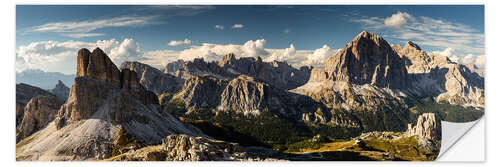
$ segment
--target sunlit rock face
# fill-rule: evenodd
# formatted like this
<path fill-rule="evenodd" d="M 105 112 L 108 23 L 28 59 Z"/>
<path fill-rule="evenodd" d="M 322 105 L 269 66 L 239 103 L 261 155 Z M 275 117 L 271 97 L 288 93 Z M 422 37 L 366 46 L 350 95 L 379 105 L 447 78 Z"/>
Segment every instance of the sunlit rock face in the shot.
<path fill-rule="evenodd" d="M 407 73 L 404 62 L 385 40 L 379 36 L 369 32 L 363 31 L 350 42 L 342 49 L 333 56 L 328 59 L 325 64 L 325 70 L 328 74 L 329 79 L 336 81 L 346 81 L 355 84 L 371 84 L 380 87 L 398 88 L 399 89 L 404 88 L 408 85 L 407 80 Z"/>

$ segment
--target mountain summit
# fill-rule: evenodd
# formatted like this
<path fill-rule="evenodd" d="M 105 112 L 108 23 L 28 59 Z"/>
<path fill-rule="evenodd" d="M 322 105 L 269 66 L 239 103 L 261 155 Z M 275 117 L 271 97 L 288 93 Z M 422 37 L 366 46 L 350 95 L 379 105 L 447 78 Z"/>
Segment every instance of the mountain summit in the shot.
<path fill-rule="evenodd" d="M 344 81 L 356 84 L 372 84 L 380 87 L 401 88 L 405 87 L 407 84 L 406 82 L 407 72 L 402 59 L 398 55 L 391 47 L 388 42 L 381 37 L 375 34 L 364 31 L 358 35 L 342 49 L 326 61 L 325 66 L 325 71 L 328 73 L 329 79 L 336 81 Z"/>

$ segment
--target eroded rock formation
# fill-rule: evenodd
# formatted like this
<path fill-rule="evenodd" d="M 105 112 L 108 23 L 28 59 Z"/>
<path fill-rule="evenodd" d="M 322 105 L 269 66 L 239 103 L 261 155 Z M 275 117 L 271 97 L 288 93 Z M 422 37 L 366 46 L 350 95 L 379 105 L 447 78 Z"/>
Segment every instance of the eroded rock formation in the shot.
<path fill-rule="evenodd" d="M 408 124 L 408 128 L 406 132 L 407 136 L 417 136 L 424 139 L 430 140 L 434 140 L 440 139 L 438 126 L 438 122 L 437 121 L 434 113 L 424 113 L 418 117 L 417 123 L 413 126 L 412 124 Z"/>
<path fill-rule="evenodd" d="M 39 96 L 52 95 L 49 92 L 37 87 L 22 83 L 18 84 L 16 84 L 16 127 L 18 127 L 22 121 L 22 120 L 24 116 L 24 108 L 33 97 Z"/>
<path fill-rule="evenodd" d="M 18 129 L 16 136 L 16 140 L 19 141 L 25 138 L 39 130 L 43 128 L 49 123 L 54 120 L 56 114 L 58 110 L 63 103 L 64 102 L 53 95 L 45 95 L 43 96 L 37 96 L 31 99 L 28 103 L 24 109 L 24 115 L 21 123 Z"/>

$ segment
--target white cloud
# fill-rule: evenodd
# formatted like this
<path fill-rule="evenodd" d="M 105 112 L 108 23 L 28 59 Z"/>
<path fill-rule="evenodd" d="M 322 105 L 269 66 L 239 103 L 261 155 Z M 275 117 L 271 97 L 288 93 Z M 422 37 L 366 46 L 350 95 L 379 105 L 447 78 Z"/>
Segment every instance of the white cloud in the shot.
<path fill-rule="evenodd" d="M 475 62 L 475 57 L 471 54 L 467 54 L 469 55 L 464 56 L 461 61 L 463 64 L 474 64 Z"/>
<path fill-rule="evenodd" d="M 242 47 L 244 56 L 247 57 L 252 57 L 263 56 L 267 56 L 269 52 L 265 51 L 264 47 L 266 43 L 266 40 L 264 39 L 258 39 L 260 40 L 252 41 L 253 40 L 247 41 Z"/>
<path fill-rule="evenodd" d="M 125 39 L 121 42 L 115 39 L 109 40 L 100 40 L 93 43 L 92 42 L 70 41 L 63 42 L 53 41 L 49 41 L 33 42 L 28 45 L 19 46 L 16 50 L 16 71 L 22 71 L 26 69 L 39 69 L 51 72 L 60 72 L 68 74 L 76 73 L 76 65 L 77 51 L 82 48 L 87 48 L 91 50 L 95 49 L 97 47 L 101 48 L 104 52 L 108 54 L 115 64 L 120 65 L 122 61 L 130 60 L 128 61 L 137 60 L 142 54 L 140 51 L 137 43 L 132 39 Z"/>
<path fill-rule="evenodd" d="M 90 37 L 103 36 L 106 34 L 100 33 L 74 33 L 72 34 L 66 34 L 66 36 L 73 38 L 79 38 Z"/>
<path fill-rule="evenodd" d="M 244 27 L 244 25 L 242 24 L 235 24 L 231 27 L 234 29 L 240 29 Z"/>
<path fill-rule="evenodd" d="M 322 67 L 324 61 L 335 51 L 326 46 L 315 51 L 313 50 L 297 50 L 292 43 L 288 48 L 280 49 L 271 49 L 265 48 L 266 40 L 264 39 L 260 39 L 258 40 L 251 40 L 242 45 L 230 44 L 216 44 L 204 43 L 198 46 L 190 46 L 190 48 L 181 51 L 167 50 L 162 50 L 152 51 L 144 53 L 144 58 L 143 62 L 159 67 L 163 67 L 166 63 L 180 59 L 189 61 L 195 58 L 202 58 L 206 61 L 218 61 L 222 60 L 223 56 L 229 53 L 234 53 L 238 57 L 255 57 L 259 56 L 263 58 L 264 61 L 284 61 L 296 67 L 299 67 L 303 65 L 311 65 L 317 67 Z M 307 61 L 309 56 L 314 56 L 308 59 L 315 59 Z M 305 61 L 311 62 L 313 63 L 304 63 Z"/>
<path fill-rule="evenodd" d="M 223 30 L 224 28 L 224 26 L 222 25 L 216 25 L 214 26 L 216 30 L 217 29 Z"/>
<path fill-rule="evenodd" d="M 456 63 L 465 64 L 473 64 L 477 66 L 479 68 L 484 68 L 485 62 L 485 57 L 484 55 L 480 55 L 466 54 L 466 55 L 455 52 L 457 51 L 453 48 L 447 48 L 442 51 L 435 51 L 430 53 L 433 54 L 437 54 L 448 57 L 450 60 Z"/>
<path fill-rule="evenodd" d="M 285 61 L 294 58 L 296 53 L 296 50 L 293 44 L 292 45 L 291 43 L 289 48 L 285 48 L 283 52 L 275 53 L 274 53 L 270 56 L 263 60 L 268 61 L 275 61 L 273 60 L 280 61 Z"/>
<path fill-rule="evenodd" d="M 484 55 L 479 55 L 481 56 L 477 56 L 475 61 L 474 63 L 477 67 L 482 68 L 486 67 L 485 66 L 486 58 Z"/>
<path fill-rule="evenodd" d="M 114 47 L 110 50 L 109 55 L 109 56 L 114 62 L 117 66 L 126 61 L 136 61 L 142 54 L 140 51 L 138 44 L 132 39 L 127 38 L 122 41 L 122 42 L 118 47 Z"/>
<path fill-rule="evenodd" d="M 392 15 L 392 16 L 385 19 L 384 22 L 385 26 L 392 27 L 401 27 L 406 25 L 408 21 L 408 20 L 412 20 L 413 18 L 411 15 L 405 12 L 397 12 L 397 13 Z"/>
<path fill-rule="evenodd" d="M 329 58 L 333 56 L 338 51 L 333 49 L 332 49 L 326 45 L 323 45 L 323 47 L 318 49 L 314 50 L 313 54 L 308 55 L 306 60 L 303 63 L 303 65 L 314 66 L 318 67 L 319 66 L 323 66 L 325 61 Z"/>
<path fill-rule="evenodd" d="M 173 46 L 184 45 L 189 45 L 191 44 L 191 40 L 190 40 L 186 38 L 186 39 L 178 41 L 173 40 L 168 43 L 169 46 Z"/>
<path fill-rule="evenodd" d="M 104 34 L 93 33 L 89 33 L 89 32 L 104 28 L 113 27 L 122 27 L 141 26 L 158 23 L 154 21 L 158 16 L 124 16 L 118 17 L 104 19 L 92 20 L 79 21 L 67 22 L 54 22 L 48 23 L 30 28 L 30 32 L 50 32 L 63 33 L 63 35 L 75 38 L 79 38 L 93 36 L 101 36 Z"/>
<path fill-rule="evenodd" d="M 484 33 L 474 29 L 467 25 L 442 19 L 438 19 L 424 16 L 413 16 L 407 13 L 398 12 L 387 18 L 352 15 L 349 19 L 353 22 L 361 23 L 364 30 L 372 31 L 382 36 L 387 39 L 404 42 L 408 41 L 412 41 L 422 46 L 441 48 L 454 48 L 458 52 L 465 54 L 484 55 Z M 387 26 L 396 27 L 400 28 L 387 28 Z"/>
<path fill-rule="evenodd" d="M 165 50 L 141 51 L 138 43 L 132 39 L 126 39 L 119 41 L 115 39 L 107 40 L 101 40 L 94 42 L 68 41 L 64 42 L 48 41 L 34 42 L 28 45 L 17 48 L 16 53 L 16 70 L 20 71 L 33 68 L 51 72 L 62 72 L 67 74 L 76 73 L 76 65 L 77 51 L 82 48 L 86 48 L 92 50 L 99 46 L 113 61 L 118 66 L 125 61 L 139 61 L 161 69 L 166 63 L 181 59 L 189 61 L 195 58 L 202 58 L 206 61 L 218 61 L 222 60 L 223 56 L 229 53 L 233 53 L 238 57 L 255 57 L 260 56 L 266 61 L 284 61 L 296 67 L 303 65 L 311 65 L 317 67 L 322 67 L 325 60 L 331 56 L 335 51 L 325 45 L 321 48 L 314 50 L 297 50 L 292 43 L 288 48 L 278 49 L 271 49 L 265 48 L 266 43 L 265 39 L 252 40 L 248 41 L 241 45 L 233 44 L 216 44 L 204 43 L 201 45 L 195 45 L 183 50 Z"/>

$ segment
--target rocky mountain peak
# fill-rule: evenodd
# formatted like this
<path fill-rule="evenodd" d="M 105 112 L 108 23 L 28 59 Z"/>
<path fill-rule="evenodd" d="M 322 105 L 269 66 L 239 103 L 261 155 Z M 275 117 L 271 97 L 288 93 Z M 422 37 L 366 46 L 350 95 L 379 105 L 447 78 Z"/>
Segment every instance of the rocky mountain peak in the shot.
<path fill-rule="evenodd" d="M 85 76 L 103 81 L 108 82 L 116 86 L 120 86 L 120 72 L 116 66 L 106 54 L 99 48 L 94 49 L 91 54 L 86 48 L 78 50 L 77 65 L 77 77 Z"/>
<path fill-rule="evenodd" d="M 421 50 L 421 48 L 416 44 L 411 41 L 407 41 L 405 44 L 404 48 L 413 48 L 417 50 Z"/>
<path fill-rule="evenodd" d="M 373 41 L 378 44 L 380 45 L 381 42 L 383 42 L 387 43 L 382 37 L 370 32 L 364 31 L 363 31 L 357 35 L 353 40 L 352 42 L 362 42 L 364 40 L 369 40 Z"/>
<path fill-rule="evenodd" d="M 60 80 L 58 80 L 58 82 L 53 89 L 50 89 L 49 92 L 53 93 L 55 95 L 60 99 L 64 101 L 68 98 L 69 93 L 70 89 Z"/>
<path fill-rule="evenodd" d="M 380 87 L 401 88 L 405 87 L 407 85 L 406 81 L 407 73 L 403 60 L 382 37 L 375 34 L 363 31 L 343 48 L 325 62 L 325 71 L 328 73 L 329 79 L 336 81 L 345 81 L 356 84 L 372 84 Z"/>
<path fill-rule="evenodd" d="M 60 80 L 58 80 L 58 82 L 55 87 L 56 88 L 62 88 L 66 87 L 67 89 L 67 86 Z"/>
<path fill-rule="evenodd" d="M 222 62 L 232 62 L 236 60 L 234 53 L 228 53 L 230 54 L 226 54 L 223 59 Z"/>
<path fill-rule="evenodd" d="M 145 105 L 152 104 L 158 104 L 158 98 L 154 93 L 145 89 L 140 83 L 136 72 L 128 69 L 118 70 L 117 66 L 110 59 L 101 49 L 97 48 L 91 53 L 86 49 L 79 49 L 77 60 L 77 75 L 75 79 L 75 83 L 71 89 L 66 103 L 60 110 L 56 119 L 56 123 L 58 128 L 65 126 L 69 122 L 76 121 L 89 118 L 96 113 L 98 109 L 102 104 L 107 99 L 113 96 L 127 96 L 127 100 L 133 99 L 138 101 Z"/>

